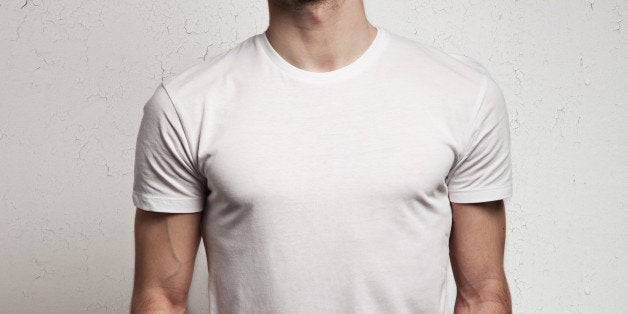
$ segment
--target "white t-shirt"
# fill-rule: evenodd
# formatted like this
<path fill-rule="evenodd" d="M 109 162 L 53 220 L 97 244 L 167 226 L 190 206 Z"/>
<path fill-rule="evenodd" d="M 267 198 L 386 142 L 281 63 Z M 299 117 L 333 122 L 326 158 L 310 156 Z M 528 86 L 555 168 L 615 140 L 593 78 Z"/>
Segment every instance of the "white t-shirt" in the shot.
<path fill-rule="evenodd" d="M 251 36 L 232 48 L 186 70 L 160 84 L 145 105 L 137 141 L 132 201 L 136 207 L 149 211 L 179 213 L 203 212 L 202 236 L 208 259 L 210 311 L 218 313 L 443 313 L 445 306 L 451 211 L 450 202 L 481 202 L 511 197 L 512 184 L 508 114 L 502 91 L 483 66 L 467 56 L 448 53 L 378 27 L 377 37 L 360 57 L 345 67 L 329 72 L 310 72 L 291 65 L 274 50 L 263 33 Z"/>

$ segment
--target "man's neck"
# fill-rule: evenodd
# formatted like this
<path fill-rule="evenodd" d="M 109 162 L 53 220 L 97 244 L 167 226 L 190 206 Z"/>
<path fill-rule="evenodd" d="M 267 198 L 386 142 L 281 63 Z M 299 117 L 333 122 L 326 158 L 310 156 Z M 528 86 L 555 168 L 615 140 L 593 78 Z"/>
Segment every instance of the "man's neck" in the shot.
<path fill-rule="evenodd" d="M 273 47 L 286 61 L 299 68 L 313 72 L 323 72 L 332 71 L 349 64 L 359 57 L 370 45 L 375 37 L 377 30 L 366 18 L 362 0 L 322 0 L 318 1 L 286 0 L 269 0 L 270 23 L 266 32 L 269 41 Z"/>

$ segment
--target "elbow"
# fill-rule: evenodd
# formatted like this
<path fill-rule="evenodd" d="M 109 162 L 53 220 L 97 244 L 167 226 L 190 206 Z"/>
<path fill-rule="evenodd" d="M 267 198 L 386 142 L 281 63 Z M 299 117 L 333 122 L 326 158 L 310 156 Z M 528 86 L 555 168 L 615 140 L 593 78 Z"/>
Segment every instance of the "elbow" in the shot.
<path fill-rule="evenodd" d="M 500 314 L 512 314 L 512 307 L 511 298 L 507 282 L 505 278 L 501 279 L 489 280 L 474 284 L 469 284 L 463 287 L 458 287 L 454 310 L 454 314 L 477 314 L 481 313 Z"/>
<path fill-rule="evenodd" d="M 131 301 L 130 314 L 174 313 L 181 314 L 188 314 L 187 294 L 177 293 L 170 293 L 162 291 L 152 291 L 148 292 L 145 292 L 134 294 Z"/>
<path fill-rule="evenodd" d="M 454 314 L 512 314 L 512 309 L 505 304 L 496 302 L 484 302 L 484 303 L 469 305 L 459 305 L 457 302 L 454 309 Z"/>

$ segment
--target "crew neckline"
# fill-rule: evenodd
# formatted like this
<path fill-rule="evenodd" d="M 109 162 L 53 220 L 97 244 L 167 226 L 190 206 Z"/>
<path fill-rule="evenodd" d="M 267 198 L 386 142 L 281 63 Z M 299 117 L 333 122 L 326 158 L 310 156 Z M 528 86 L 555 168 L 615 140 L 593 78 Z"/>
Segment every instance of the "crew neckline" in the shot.
<path fill-rule="evenodd" d="M 264 50 L 264 54 L 270 59 L 269 61 L 291 77 L 302 82 L 319 83 L 325 83 L 340 80 L 354 75 L 358 73 L 370 64 L 374 62 L 381 53 L 388 41 L 388 34 L 387 30 L 379 26 L 375 26 L 377 32 L 375 37 L 369 46 L 359 57 L 349 64 L 335 70 L 323 72 L 317 72 L 305 70 L 297 67 L 293 65 L 286 60 L 273 48 L 268 39 L 266 31 L 257 35 L 256 40 L 259 45 Z"/>

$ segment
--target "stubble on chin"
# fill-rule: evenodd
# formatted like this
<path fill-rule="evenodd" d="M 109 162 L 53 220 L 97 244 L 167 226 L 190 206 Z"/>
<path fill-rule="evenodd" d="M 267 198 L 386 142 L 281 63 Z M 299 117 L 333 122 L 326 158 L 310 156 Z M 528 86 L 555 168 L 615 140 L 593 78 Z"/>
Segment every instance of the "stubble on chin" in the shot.
<path fill-rule="evenodd" d="M 275 5 L 283 9 L 291 11 L 298 11 L 302 10 L 306 7 L 312 5 L 318 5 L 331 8 L 337 6 L 342 1 L 338 0 L 269 0 L 270 3 Z"/>

